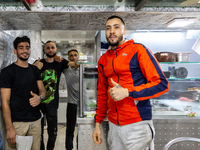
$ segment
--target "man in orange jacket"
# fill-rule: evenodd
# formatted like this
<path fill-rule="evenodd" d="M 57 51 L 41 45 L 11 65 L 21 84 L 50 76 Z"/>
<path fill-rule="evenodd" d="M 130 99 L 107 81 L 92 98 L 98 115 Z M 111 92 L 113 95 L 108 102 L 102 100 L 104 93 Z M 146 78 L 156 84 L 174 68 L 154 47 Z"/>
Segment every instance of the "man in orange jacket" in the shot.
<path fill-rule="evenodd" d="M 152 52 L 142 44 L 136 43 L 132 40 L 127 41 L 123 38 L 126 32 L 124 20 L 117 16 L 112 16 L 107 19 L 105 30 L 107 41 L 110 46 L 105 54 L 101 56 L 98 62 L 98 83 L 97 106 L 96 115 L 95 117 L 96 123 L 93 135 L 94 142 L 98 144 L 102 144 L 100 125 L 105 117 L 108 115 L 109 125 L 108 142 L 110 150 L 139 150 L 154 149 L 153 139 L 155 134 L 152 119 L 152 111 L 150 103 L 150 98 L 154 98 L 159 96 L 168 91 L 169 87 L 169 84 L 160 67 Z"/>

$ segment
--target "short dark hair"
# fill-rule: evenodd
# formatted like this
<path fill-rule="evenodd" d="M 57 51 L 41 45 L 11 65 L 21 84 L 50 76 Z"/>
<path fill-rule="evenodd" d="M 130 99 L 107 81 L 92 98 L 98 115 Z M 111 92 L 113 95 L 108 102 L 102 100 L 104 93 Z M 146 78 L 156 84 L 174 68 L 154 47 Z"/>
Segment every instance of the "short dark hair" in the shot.
<path fill-rule="evenodd" d="M 68 51 L 68 55 L 69 57 L 69 53 L 73 51 L 77 52 L 77 53 L 79 52 L 75 49 L 72 49 Z"/>
<path fill-rule="evenodd" d="M 21 36 L 23 37 L 18 37 L 14 40 L 13 45 L 16 50 L 17 48 L 19 43 L 24 42 L 28 42 L 29 43 L 29 47 L 31 47 L 30 42 L 30 38 L 26 36 Z"/>
<path fill-rule="evenodd" d="M 45 48 L 46 44 L 50 43 L 54 43 L 56 45 L 53 41 L 50 40 L 46 42 L 44 46 Z"/>
<path fill-rule="evenodd" d="M 114 16 L 110 16 L 107 20 L 107 21 L 112 19 L 116 18 L 120 19 L 124 26 L 125 26 L 125 23 L 121 17 L 113 15 Z"/>

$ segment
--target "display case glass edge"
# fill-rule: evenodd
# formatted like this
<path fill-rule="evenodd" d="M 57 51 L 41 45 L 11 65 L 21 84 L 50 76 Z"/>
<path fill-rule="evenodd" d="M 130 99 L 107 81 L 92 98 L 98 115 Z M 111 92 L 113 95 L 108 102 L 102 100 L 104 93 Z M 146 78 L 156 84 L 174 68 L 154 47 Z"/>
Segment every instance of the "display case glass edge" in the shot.
<path fill-rule="evenodd" d="M 93 118 L 96 113 L 96 105 L 97 97 L 96 99 L 97 93 L 97 81 L 98 77 L 97 62 L 78 62 L 79 65 L 80 63 L 80 90 L 83 92 L 80 92 L 80 109 L 81 111 L 79 115 L 80 118 Z M 84 92 L 86 92 L 85 96 L 84 98 Z M 84 87 L 84 83 L 85 81 L 85 85 Z"/>
<path fill-rule="evenodd" d="M 77 64 L 97 64 L 97 62 L 77 62 Z"/>
<path fill-rule="evenodd" d="M 159 62 L 159 64 L 200 64 L 200 62 Z"/>

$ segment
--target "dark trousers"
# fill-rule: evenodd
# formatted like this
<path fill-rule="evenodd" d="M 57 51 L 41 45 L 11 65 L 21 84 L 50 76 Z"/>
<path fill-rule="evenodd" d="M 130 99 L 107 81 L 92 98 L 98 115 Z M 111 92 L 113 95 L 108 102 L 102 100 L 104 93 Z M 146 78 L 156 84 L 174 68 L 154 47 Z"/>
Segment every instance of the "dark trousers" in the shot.
<path fill-rule="evenodd" d="M 1 129 L 0 131 L 0 150 L 3 150 L 3 140 L 1 134 Z"/>
<path fill-rule="evenodd" d="M 57 136 L 57 110 L 53 110 L 49 111 L 45 110 L 46 111 L 42 111 L 45 116 L 46 116 L 47 124 L 48 142 L 47 140 L 47 150 L 53 150 L 55 145 L 55 143 Z M 43 116 L 41 123 L 42 130 L 40 131 L 42 131 L 41 136 L 41 145 L 40 150 L 45 150 L 44 141 L 42 140 L 44 140 L 43 136 L 44 130 L 44 118 Z"/>
<path fill-rule="evenodd" d="M 74 132 L 76 123 L 77 113 L 77 105 L 75 104 L 68 103 L 67 106 L 66 117 L 67 115 L 66 120 L 67 120 L 66 127 L 66 137 L 65 144 L 66 150 L 72 150 L 73 148 L 73 144 Z"/>

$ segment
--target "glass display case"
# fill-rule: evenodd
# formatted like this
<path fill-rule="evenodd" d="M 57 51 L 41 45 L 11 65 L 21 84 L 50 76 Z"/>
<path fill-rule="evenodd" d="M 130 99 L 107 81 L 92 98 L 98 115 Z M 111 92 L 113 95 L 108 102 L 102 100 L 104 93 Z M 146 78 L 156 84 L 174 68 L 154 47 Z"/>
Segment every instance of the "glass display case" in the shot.
<path fill-rule="evenodd" d="M 166 75 L 168 77 L 169 85 L 169 91 L 155 99 L 151 99 L 151 102 L 153 111 L 153 115 L 185 115 L 193 117 L 196 116 L 200 116 L 200 110 L 199 112 L 200 102 L 200 62 L 160 62 L 160 65 L 163 71 Z"/>
<path fill-rule="evenodd" d="M 170 88 L 168 92 L 158 97 L 151 100 L 153 117 L 152 118 L 154 124 L 156 136 L 154 141 L 155 145 L 155 149 L 161 149 L 170 141 L 176 138 L 181 137 L 192 137 L 199 138 L 200 132 L 199 124 L 200 118 L 199 111 L 200 75 L 200 62 L 160 62 L 160 66 L 165 73 L 168 79 Z M 108 150 L 107 138 L 108 130 L 109 129 L 107 120 L 104 120 L 101 125 L 102 133 L 102 138 L 104 142 L 100 145 L 95 144 L 93 141 L 92 136 L 95 125 L 95 121 L 92 113 L 95 113 L 96 106 L 97 84 L 97 80 L 96 76 L 86 75 L 85 70 L 85 66 L 96 65 L 96 63 L 88 63 L 86 64 L 80 64 L 80 89 L 83 90 L 83 81 L 86 82 L 87 99 L 85 100 L 86 104 L 86 108 L 82 110 L 77 120 L 78 128 L 78 143 L 80 150 L 92 150 L 96 149 L 103 150 Z M 192 147 L 192 149 L 198 149 L 199 145 L 195 143 L 189 142 L 186 142 L 174 145 L 171 149 L 176 150 Z M 191 112 L 196 113 L 194 118 Z M 190 115 L 192 117 L 186 117 Z"/>
<path fill-rule="evenodd" d="M 170 87 L 168 92 L 158 97 L 151 100 L 152 109 L 153 113 L 153 116 L 160 115 L 172 115 L 189 116 L 193 117 L 196 116 L 200 116 L 200 70 L 200 62 L 161 62 L 159 63 L 169 82 L 169 87 Z M 94 117 L 96 108 L 97 82 L 98 74 L 97 63 L 91 63 L 80 63 L 80 90 L 82 91 L 80 96 L 83 100 L 81 105 L 79 117 Z M 82 86 L 85 81 L 86 87 Z M 87 95 L 84 99 L 83 95 Z M 86 90 L 83 89 L 86 88 Z"/>
<path fill-rule="evenodd" d="M 96 108 L 97 94 L 97 86 L 98 72 L 97 63 L 93 62 L 85 62 L 83 63 L 79 63 L 80 65 L 80 112 L 79 117 L 91 117 L 93 118 L 96 112 L 95 113 Z M 83 85 L 85 84 L 86 86 Z"/>

